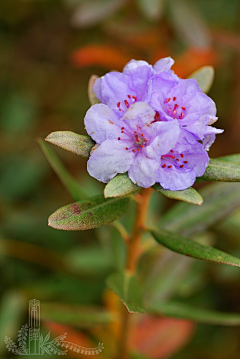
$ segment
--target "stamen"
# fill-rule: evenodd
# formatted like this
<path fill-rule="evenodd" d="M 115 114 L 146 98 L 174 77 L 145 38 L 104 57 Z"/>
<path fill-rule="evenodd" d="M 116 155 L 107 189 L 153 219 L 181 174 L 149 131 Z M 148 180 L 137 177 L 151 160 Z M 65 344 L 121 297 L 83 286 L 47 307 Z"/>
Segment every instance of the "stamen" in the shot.
<path fill-rule="evenodd" d="M 165 99 L 164 103 L 169 103 L 171 99 L 172 98 L 169 98 Z"/>
<path fill-rule="evenodd" d="M 172 168 L 172 165 L 169 165 L 168 168 Z"/>
<path fill-rule="evenodd" d="M 187 162 L 189 161 L 184 161 L 185 164 L 189 163 Z"/>
<path fill-rule="evenodd" d="M 181 109 L 185 111 L 186 109 L 184 106 L 180 107 L 183 108 Z"/>
<path fill-rule="evenodd" d="M 166 166 L 166 164 L 162 165 L 162 168 L 165 168 Z"/>
<path fill-rule="evenodd" d="M 135 153 L 135 149 L 131 149 L 133 150 L 131 151 Z"/>
<path fill-rule="evenodd" d="M 132 98 L 136 101 L 137 101 L 137 97 L 136 96 L 132 96 Z"/>
<path fill-rule="evenodd" d="M 118 102 L 117 105 L 118 108 L 120 108 L 120 102 Z"/>
<path fill-rule="evenodd" d="M 121 130 L 124 130 L 126 128 L 122 127 Z"/>
<path fill-rule="evenodd" d="M 180 168 L 183 168 L 184 166 L 185 165 L 180 165 Z"/>
<path fill-rule="evenodd" d="M 178 157 L 176 160 L 177 161 L 179 161 Z"/>
<path fill-rule="evenodd" d="M 138 151 L 140 151 L 139 147 L 137 150 Z"/>
<path fill-rule="evenodd" d="M 131 98 L 131 96 L 129 95 L 127 95 L 130 100 Z"/>
<path fill-rule="evenodd" d="M 119 138 L 118 136 L 118 140 L 121 140 L 120 136 Z"/>
<path fill-rule="evenodd" d="M 179 119 L 181 119 L 185 116 L 184 115 L 182 112 L 181 115 L 180 114 Z"/>
<path fill-rule="evenodd" d="M 140 142 L 139 141 L 138 135 L 135 135 L 136 142 Z"/>
<path fill-rule="evenodd" d="M 139 146 L 142 148 L 145 146 L 141 145 Z"/>
<path fill-rule="evenodd" d="M 184 155 L 182 154 L 180 154 L 181 158 L 184 158 Z"/>
<path fill-rule="evenodd" d="M 174 105 L 174 109 L 178 108 L 179 106 L 180 105 L 176 104 Z"/>
<path fill-rule="evenodd" d="M 121 133 L 124 133 L 124 131 L 121 131 Z"/>
<path fill-rule="evenodd" d="M 146 142 L 149 140 L 145 139 L 143 140 Z"/>
<path fill-rule="evenodd" d="M 142 138 L 144 135 L 145 134 L 141 134 Z"/>
<path fill-rule="evenodd" d="M 130 106 L 127 100 L 124 100 L 124 102 L 127 108 L 131 107 Z"/>
<path fill-rule="evenodd" d="M 128 150 L 128 147 L 124 148 L 127 150 Z"/>
<path fill-rule="evenodd" d="M 177 97 L 173 97 L 173 101 L 176 101 Z"/>

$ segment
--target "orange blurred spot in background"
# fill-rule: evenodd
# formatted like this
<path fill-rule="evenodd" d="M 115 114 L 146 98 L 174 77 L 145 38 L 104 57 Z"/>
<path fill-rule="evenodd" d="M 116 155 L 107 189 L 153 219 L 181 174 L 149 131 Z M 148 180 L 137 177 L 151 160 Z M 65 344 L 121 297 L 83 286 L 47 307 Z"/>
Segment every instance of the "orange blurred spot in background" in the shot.
<path fill-rule="evenodd" d="M 212 49 L 202 49 L 196 48 L 198 49 L 191 48 L 182 54 L 178 57 L 175 58 L 175 63 L 172 68 L 179 77 L 184 78 L 188 77 L 190 74 L 202 67 L 205 66 L 209 65 L 216 66 L 219 62 L 217 55 Z"/>
<path fill-rule="evenodd" d="M 110 46 L 106 45 L 91 45 L 89 46 L 83 47 L 73 52 L 70 59 L 73 65 L 77 67 L 83 67 L 93 65 L 102 66 L 107 69 L 112 69 L 116 70 L 121 71 L 127 62 L 131 60 L 131 55 L 128 56 L 122 53 L 122 51 Z"/>
<path fill-rule="evenodd" d="M 167 358 L 184 346 L 191 338 L 194 332 L 195 325 L 193 323 L 186 320 L 147 315 L 142 315 L 138 316 L 135 316 L 135 323 L 131 324 L 128 340 L 129 349 L 132 351 L 138 352 L 152 359 L 162 359 Z"/>

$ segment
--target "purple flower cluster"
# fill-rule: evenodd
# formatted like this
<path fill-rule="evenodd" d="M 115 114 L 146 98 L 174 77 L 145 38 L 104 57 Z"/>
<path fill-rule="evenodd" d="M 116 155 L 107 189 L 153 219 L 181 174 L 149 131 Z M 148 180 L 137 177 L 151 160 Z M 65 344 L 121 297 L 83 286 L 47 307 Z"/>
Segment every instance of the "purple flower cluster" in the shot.
<path fill-rule="evenodd" d="M 224 132 L 211 126 L 217 119 L 215 103 L 205 94 L 201 90 L 197 82 L 193 79 L 181 79 L 170 69 L 174 62 L 170 57 L 159 60 L 153 67 L 144 61 L 131 60 L 125 67 L 122 73 L 112 71 L 96 81 L 94 85 L 94 92 L 101 103 L 93 105 L 88 111 L 84 119 L 87 132 L 97 144 L 88 161 L 88 170 L 89 174 L 102 182 L 108 183 L 116 174 L 128 172 L 129 178 L 135 183 L 142 187 L 148 188 L 157 182 L 165 189 L 174 190 L 182 190 L 187 188 L 195 182 L 196 177 L 203 175 L 209 161 L 207 151 L 215 139 L 215 134 Z"/>

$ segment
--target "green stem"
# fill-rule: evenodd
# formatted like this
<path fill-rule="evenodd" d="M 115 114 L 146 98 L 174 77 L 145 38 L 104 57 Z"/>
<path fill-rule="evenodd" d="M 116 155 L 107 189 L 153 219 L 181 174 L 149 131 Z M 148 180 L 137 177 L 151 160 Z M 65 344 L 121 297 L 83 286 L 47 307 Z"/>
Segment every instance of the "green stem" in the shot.
<path fill-rule="evenodd" d="M 127 255 L 126 270 L 134 274 L 136 270 L 139 251 L 139 246 L 142 234 L 145 229 L 145 224 L 148 207 L 149 202 L 152 188 L 143 188 L 140 193 L 136 195 L 137 203 L 135 219 L 131 236 L 127 244 Z M 118 359 L 127 359 L 127 340 L 130 315 L 127 311 L 125 307 L 123 307 L 122 317 L 121 332 L 119 340 L 119 346 Z"/>

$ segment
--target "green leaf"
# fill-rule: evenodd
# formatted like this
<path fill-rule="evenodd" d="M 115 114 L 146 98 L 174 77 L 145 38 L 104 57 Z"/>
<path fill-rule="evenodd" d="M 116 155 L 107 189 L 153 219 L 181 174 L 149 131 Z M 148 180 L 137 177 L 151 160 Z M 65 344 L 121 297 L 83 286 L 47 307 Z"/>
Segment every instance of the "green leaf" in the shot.
<path fill-rule="evenodd" d="M 137 313 L 135 312 L 144 313 L 145 311 L 142 301 L 142 295 L 140 287 L 135 277 L 131 273 L 127 272 L 118 272 L 111 275 L 107 278 L 106 282 L 108 286 L 112 291 L 116 293 L 126 307 L 129 313 Z"/>
<path fill-rule="evenodd" d="M 205 171 L 204 175 L 198 178 L 200 180 L 213 181 L 234 182 L 239 182 L 240 180 L 240 164 L 238 163 L 230 162 L 217 159 L 210 159 L 209 164 Z"/>
<path fill-rule="evenodd" d="M 171 22 L 176 32 L 183 41 L 189 46 L 194 48 L 198 47 L 203 48 L 208 48 L 210 45 L 210 38 L 208 28 L 202 15 L 190 0 L 169 0 L 169 13 Z"/>
<path fill-rule="evenodd" d="M 123 0 L 101 0 L 101 2 L 98 0 L 89 0 L 87 1 L 81 1 L 77 7 L 74 12 L 71 20 L 71 24 L 76 27 L 90 27 L 95 25 L 107 18 L 108 18 L 117 11 L 120 7 L 124 5 L 125 1 Z"/>
<path fill-rule="evenodd" d="M 238 314 L 227 313 L 223 313 L 215 311 L 202 309 L 193 307 L 180 303 L 176 301 L 172 301 L 163 303 L 156 302 L 151 306 L 150 310 L 153 314 L 157 314 L 164 315 L 172 317 L 186 319 L 195 321 L 201 323 L 213 324 L 218 325 L 240 325 L 240 315 Z"/>
<path fill-rule="evenodd" d="M 199 193 L 194 189 L 191 187 L 188 188 L 188 189 L 180 191 L 172 191 L 164 189 L 159 185 L 161 184 L 156 183 L 153 187 L 155 190 L 159 192 L 163 195 L 169 198 L 179 200 L 190 203 L 200 205 L 203 203 L 203 199 Z"/>
<path fill-rule="evenodd" d="M 61 181 L 64 186 L 71 195 L 72 196 L 74 200 L 79 200 L 87 197 L 80 187 L 79 183 L 71 176 L 58 157 L 42 139 L 39 139 L 38 142 L 41 148 L 41 149 L 49 163 Z"/>
<path fill-rule="evenodd" d="M 0 332 L 1 338 L 8 336 L 12 337 L 12 339 L 16 338 L 17 332 L 21 325 L 22 319 L 26 310 L 26 304 L 24 294 L 15 290 L 9 290 L 4 292 L 1 300 L 0 321 Z M 6 352 L 6 348 L 3 339 L 0 343 L 0 353 L 2 354 Z"/>
<path fill-rule="evenodd" d="M 46 137 L 45 141 L 47 141 L 79 156 L 88 158 L 92 149 L 95 144 L 92 139 L 88 136 L 86 136 L 80 135 L 70 131 L 57 131 L 51 133 Z"/>
<path fill-rule="evenodd" d="M 127 211 L 129 203 L 129 198 L 113 199 L 106 199 L 101 195 L 85 200 L 74 203 L 63 207 L 59 209 L 50 216 L 48 225 L 56 229 L 69 230 L 85 230 L 89 229 L 98 228 L 109 223 L 110 223 L 120 217 Z"/>
<path fill-rule="evenodd" d="M 179 235 L 179 234 L 161 229 L 156 230 L 152 230 L 151 232 L 156 241 L 171 250 L 180 254 L 195 258 L 202 260 L 208 261 L 221 264 L 226 264 L 234 266 L 240 267 L 240 259 L 232 256 L 224 252 L 214 248 L 195 242 L 191 239 Z"/>
<path fill-rule="evenodd" d="M 105 198 L 114 197 L 121 197 L 129 195 L 136 192 L 142 188 L 132 182 L 126 173 L 122 174 L 119 174 L 112 179 L 106 186 L 104 190 L 104 194 Z"/>
<path fill-rule="evenodd" d="M 45 320 L 51 321 L 55 321 L 59 323 L 75 325 L 79 327 L 87 327 L 95 325 L 102 325 L 110 323 L 114 318 L 114 314 L 107 311 L 100 307 L 82 306 L 70 305 L 54 303 L 43 302 L 41 305 L 41 318 Z"/>
<path fill-rule="evenodd" d="M 204 205 L 198 207 L 185 203 L 178 203 L 162 216 L 162 218 L 159 222 L 160 227 L 169 230 L 183 234 L 188 236 L 195 233 L 204 231 L 218 221 L 224 218 L 240 205 L 240 183 L 216 183 L 207 186 L 203 189 L 199 191 L 204 200 Z"/>
<path fill-rule="evenodd" d="M 208 93 L 213 83 L 214 77 L 214 68 L 211 66 L 204 66 L 191 74 L 188 78 L 190 78 L 195 79 L 198 83 L 201 89 L 204 93 Z"/>
<path fill-rule="evenodd" d="M 94 92 L 93 91 L 93 86 L 95 82 L 95 81 L 100 77 L 96 75 L 92 75 L 89 80 L 88 87 L 88 95 L 90 104 L 93 105 L 99 103 L 101 102 L 97 99 L 97 98 Z"/>
<path fill-rule="evenodd" d="M 148 304 L 157 301 L 164 301 L 177 292 L 182 284 L 184 283 L 188 273 L 192 273 L 192 269 L 190 269 L 194 263 L 198 263 L 194 259 L 183 256 L 168 250 L 163 251 L 163 248 L 156 243 L 154 247 L 147 251 L 145 251 L 139 261 L 138 270 L 139 281 L 143 290 L 144 303 Z"/>
<path fill-rule="evenodd" d="M 239 163 L 240 165 L 240 154 L 233 154 L 231 155 L 223 156 L 216 159 L 229 162 Z"/>
<path fill-rule="evenodd" d="M 145 16 L 151 20 L 159 20 L 163 14 L 165 8 L 166 2 L 166 0 L 138 0 L 138 3 L 139 7 L 143 14 Z"/>

